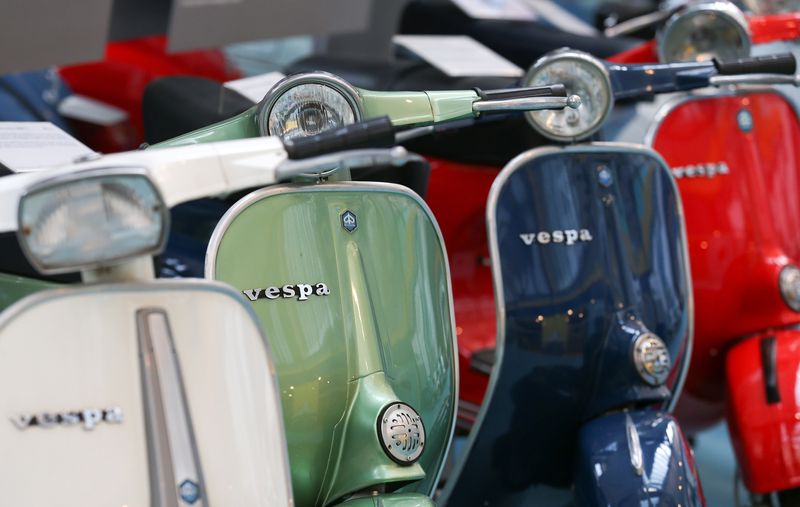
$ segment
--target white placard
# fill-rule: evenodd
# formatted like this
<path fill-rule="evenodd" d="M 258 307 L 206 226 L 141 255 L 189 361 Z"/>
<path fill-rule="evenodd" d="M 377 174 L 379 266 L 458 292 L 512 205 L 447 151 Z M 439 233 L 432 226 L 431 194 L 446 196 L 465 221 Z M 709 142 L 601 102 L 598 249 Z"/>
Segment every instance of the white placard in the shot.
<path fill-rule="evenodd" d="M 480 19 L 500 19 L 526 21 L 531 21 L 537 18 L 536 13 L 533 11 L 525 0 L 452 0 L 464 13 L 473 18 Z"/>
<path fill-rule="evenodd" d="M 536 0 L 520 0 L 527 4 L 537 15 L 546 20 L 556 27 L 562 30 L 576 35 L 593 36 L 598 35 L 598 31 L 592 26 L 568 11 L 561 6 L 552 1 Z"/>
<path fill-rule="evenodd" d="M 129 116 L 127 112 L 117 107 L 92 98 L 77 94 L 73 94 L 66 97 L 59 103 L 57 108 L 60 115 L 65 118 L 77 120 L 103 126 L 109 126 L 117 124 L 127 120 Z"/>
<path fill-rule="evenodd" d="M 24 172 L 49 168 L 71 163 L 80 157 L 93 154 L 92 150 L 50 122 L 0 122 L 0 163 L 15 172 Z"/>
<path fill-rule="evenodd" d="M 224 87 L 235 91 L 255 103 L 260 102 L 271 88 L 279 81 L 285 77 L 283 73 L 275 71 L 255 76 L 229 81 L 224 83 Z"/>
<path fill-rule="evenodd" d="M 468 36 L 395 35 L 393 39 L 395 43 L 410 50 L 449 76 L 453 77 L 476 76 L 519 77 L 524 73 L 522 69 Z"/>

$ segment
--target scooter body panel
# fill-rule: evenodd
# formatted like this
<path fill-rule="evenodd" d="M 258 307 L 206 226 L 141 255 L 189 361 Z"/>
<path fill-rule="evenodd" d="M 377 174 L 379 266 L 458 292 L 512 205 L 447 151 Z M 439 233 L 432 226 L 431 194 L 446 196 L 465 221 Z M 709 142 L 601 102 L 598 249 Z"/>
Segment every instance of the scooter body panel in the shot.
<path fill-rule="evenodd" d="M 458 427 L 463 430 L 471 428 L 484 397 L 493 364 L 496 328 L 496 314 L 493 292 L 489 250 L 485 224 L 486 203 L 491 185 L 498 172 L 498 168 L 483 166 L 468 166 L 430 158 L 431 178 L 426 200 L 436 216 L 448 251 L 453 287 L 455 318 L 457 325 L 460 381 Z"/>
<path fill-rule="evenodd" d="M 467 459 L 446 493 L 449 505 L 478 505 L 518 501 L 521 492 L 534 493 L 527 502 L 569 498 L 574 481 L 577 433 L 584 422 L 621 407 L 646 404 L 663 405 L 679 390 L 690 347 L 691 325 L 691 297 L 681 211 L 676 189 L 664 162 L 652 151 L 643 147 L 600 144 L 565 148 L 545 148 L 529 151 L 509 163 L 493 185 L 487 211 L 498 314 L 498 355 L 487 398 L 470 441 Z M 664 386 L 647 385 L 635 370 L 633 343 L 646 331 L 657 334 L 665 343 L 674 364 Z"/>
<path fill-rule="evenodd" d="M 0 273 L 0 311 L 1 311 L 28 295 L 47 289 L 56 287 L 58 285 L 51 282 L 4 273 Z"/>
<path fill-rule="evenodd" d="M 800 432 L 800 401 L 796 395 L 800 390 L 800 380 L 797 374 L 800 369 L 800 331 L 795 329 L 772 332 L 748 338 L 732 347 L 726 357 L 727 388 L 729 393 L 728 408 L 728 425 L 734 447 L 738 456 L 744 482 L 748 489 L 756 493 L 766 493 L 800 487 L 800 444 L 797 436 Z"/>
<path fill-rule="evenodd" d="M 733 340 L 743 336 L 797 324 L 800 317 L 783 302 L 778 285 L 779 272 L 783 266 L 800 261 L 800 202 L 797 198 L 800 188 L 800 123 L 790 102 L 778 93 L 767 90 L 739 90 L 732 93 L 681 96 L 662 107 L 650 137 L 652 146 L 665 157 L 676 177 L 685 209 L 697 315 L 695 348 L 685 391 L 678 409 L 679 417 L 689 432 L 696 431 L 719 420 L 724 412 L 725 384 L 724 357 Z M 696 406 L 714 407 L 712 411 L 695 411 Z"/>
<path fill-rule="evenodd" d="M 418 196 L 400 186 L 387 184 L 345 183 L 313 186 L 279 186 L 259 190 L 237 202 L 219 224 L 211 240 L 206 266 L 206 276 L 227 282 L 248 296 L 270 340 L 280 381 L 295 494 L 299 505 L 325 505 L 359 491 L 387 484 L 392 488 L 408 483 L 399 491 L 432 494 L 453 430 L 458 383 L 448 266 L 440 234 L 430 212 Z M 427 435 L 419 462 L 403 465 L 391 460 L 379 443 L 375 425 L 382 406 L 397 400 L 408 404 L 420 414 Z"/>
<path fill-rule="evenodd" d="M 276 379 L 266 343 L 251 312 L 234 291 L 217 283 L 161 281 L 147 284 L 105 285 L 44 291 L 22 300 L 0 315 L 0 376 L 5 386 L 0 403 L 7 419 L 0 426 L 0 444 L 4 458 L 0 480 L 0 503 L 4 505 L 149 505 L 171 495 L 188 505 L 289 505 L 292 499 Z M 189 444 L 166 451 L 157 444 L 165 439 Z M 150 346 L 165 352 L 151 354 Z M 190 503 L 194 489 L 197 499 Z"/>
<path fill-rule="evenodd" d="M 673 416 L 654 410 L 612 413 L 593 420 L 581 427 L 579 438 L 579 455 L 577 460 L 576 505 L 619 506 L 635 506 L 666 505 L 697 506 L 704 505 L 703 495 L 691 450 Z"/>

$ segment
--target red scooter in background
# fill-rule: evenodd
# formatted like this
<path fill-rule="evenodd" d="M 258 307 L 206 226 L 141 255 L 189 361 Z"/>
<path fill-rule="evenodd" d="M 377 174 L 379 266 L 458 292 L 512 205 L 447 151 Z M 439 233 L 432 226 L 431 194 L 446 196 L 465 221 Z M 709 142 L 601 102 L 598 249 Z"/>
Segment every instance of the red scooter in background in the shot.
<path fill-rule="evenodd" d="M 800 123 L 794 99 L 775 87 L 733 87 L 710 94 L 683 94 L 638 112 L 637 122 L 650 122 L 643 140 L 664 156 L 677 180 L 685 210 L 695 299 L 695 341 L 688 377 L 676 411 L 683 428 L 690 433 L 705 429 L 725 417 L 745 486 L 755 494 L 778 493 L 780 505 L 800 505 L 800 374 L 800 245 Z M 800 13 L 748 17 L 749 31 L 755 44 L 800 38 Z M 620 63 L 657 61 L 657 44 L 653 41 L 611 59 Z"/>
<path fill-rule="evenodd" d="M 145 141 L 142 116 L 142 100 L 146 86 L 155 79 L 166 76 L 181 75 L 199 76 L 222 82 L 241 77 L 240 72 L 227 62 L 224 53 L 218 50 L 191 51 L 173 54 L 166 53 L 166 36 L 154 36 L 107 44 L 105 60 L 61 67 L 58 72 L 74 93 L 118 108 L 128 114 L 126 119 L 107 124 L 93 124 L 86 122 L 73 123 L 74 134 L 93 149 L 107 153 L 134 149 Z"/>

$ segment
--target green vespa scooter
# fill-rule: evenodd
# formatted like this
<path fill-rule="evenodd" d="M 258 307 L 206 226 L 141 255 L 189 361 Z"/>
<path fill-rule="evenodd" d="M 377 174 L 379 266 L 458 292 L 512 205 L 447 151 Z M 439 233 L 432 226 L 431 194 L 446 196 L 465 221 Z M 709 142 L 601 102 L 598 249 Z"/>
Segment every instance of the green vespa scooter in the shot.
<path fill-rule="evenodd" d="M 428 207 L 416 193 L 397 184 L 349 181 L 349 170 L 338 167 L 337 155 L 331 155 L 330 171 L 315 171 L 291 184 L 265 187 L 235 202 L 214 229 L 205 256 L 205 277 L 230 283 L 249 300 L 271 342 L 280 385 L 296 504 L 326 506 L 345 501 L 376 505 L 431 505 L 454 429 L 458 383 L 456 350 L 449 268 L 441 233 Z M 482 112 L 578 107 L 578 97 L 568 97 L 557 86 L 479 93 L 475 91 L 438 93 L 376 94 L 348 88 L 331 75 L 292 77 L 277 86 L 260 105 L 233 119 L 156 146 L 174 146 L 241 137 L 283 134 L 287 152 L 329 153 L 337 146 L 357 147 L 394 144 L 396 125 L 417 127 L 448 120 L 471 118 Z M 398 112 L 392 119 L 345 126 L 311 138 L 306 135 L 369 117 L 382 108 Z M 317 100 L 318 94 L 337 94 L 343 100 Z M 407 137 L 421 130 L 413 129 L 397 135 Z"/>
<path fill-rule="evenodd" d="M 232 118 L 160 143 L 153 147 L 174 146 L 251 137 L 275 135 L 290 139 L 314 135 L 331 129 L 382 116 L 389 116 L 394 127 L 405 128 L 436 125 L 459 120 L 471 120 L 487 114 L 505 114 L 513 112 L 550 109 L 577 108 L 580 102 L 577 96 L 568 97 L 563 85 L 554 85 L 486 91 L 478 89 L 438 91 L 372 91 L 354 87 L 340 77 L 324 72 L 311 72 L 288 76 L 273 86 L 261 102 Z"/>

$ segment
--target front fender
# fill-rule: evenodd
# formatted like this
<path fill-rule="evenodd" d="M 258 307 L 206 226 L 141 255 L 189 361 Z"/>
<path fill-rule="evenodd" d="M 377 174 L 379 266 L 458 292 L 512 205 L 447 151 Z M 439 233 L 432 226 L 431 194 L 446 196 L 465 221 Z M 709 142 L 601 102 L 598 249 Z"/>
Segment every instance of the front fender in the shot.
<path fill-rule="evenodd" d="M 671 415 L 656 410 L 645 410 L 632 412 L 620 412 L 602 416 L 587 423 L 580 428 L 575 489 L 575 504 L 585 506 L 593 505 L 636 506 L 701 506 L 705 504 L 692 453 L 676 421 Z"/>
<path fill-rule="evenodd" d="M 765 493 L 800 487 L 800 415 L 800 401 L 797 394 L 800 390 L 800 330 L 790 329 L 752 337 L 739 343 L 730 350 L 726 359 L 727 388 L 729 399 L 727 418 L 732 442 L 741 468 L 744 481 L 748 489 L 756 493 Z"/>

